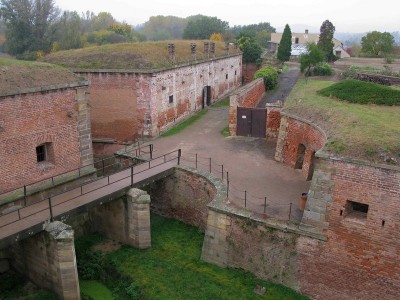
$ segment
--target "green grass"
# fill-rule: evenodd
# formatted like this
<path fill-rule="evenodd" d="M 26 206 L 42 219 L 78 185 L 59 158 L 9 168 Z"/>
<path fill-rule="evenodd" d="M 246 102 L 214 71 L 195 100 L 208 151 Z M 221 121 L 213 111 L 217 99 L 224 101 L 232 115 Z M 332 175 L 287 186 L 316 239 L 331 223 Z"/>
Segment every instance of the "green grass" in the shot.
<path fill-rule="evenodd" d="M 329 97 L 333 97 L 353 103 L 366 104 L 393 105 L 400 105 L 400 90 L 378 84 L 360 81 L 358 80 L 344 80 L 329 86 L 319 91 L 318 90 L 318 94 Z"/>
<path fill-rule="evenodd" d="M 94 69 L 133 69 L 148 70 L 162 68 L 168 68 L 193 61 L 190 48 L 191 43 L 197 43 L 197 49 L 196 60 L 200 61 L 208 58 L 203 51 L 203 45 L 205 41 L 199 40 L 176 40 L 174 41 L 142 42 L 128 43 L 111 44 L 99 46 L 92 46 L 84 48 L 57 52 L 46 56 L 43 60 L 52 63 L 71 68 Z M 215 57 L 221 57 L 226 56 L 225 46 L 225 42 L 215 42 Z M 168 57 L 168 43 L 175 43 L 176 58 L 174 62 Z"/>
<path fill-rule="evenodd" d="M 212 104 L 211 107 L 215 108 L 224 107 L 229 107 L 230 105 L 230 101 L 229 97 L 227 97 L 220 100 L 219 101 Z"/>
<path fill-rule="evenodd" d="M 204 109 L 190 118 L 184 121 L 178 125 L 165 132 L 160 136 L 165 137 L 171 136 L 180 132 L 190 125 L 197 121 L 198 120 L 205 115 L 208 111 L 207 109 Z"/>
<path fill-rule="evenodd" d="M 250 273 L 235 269 L 225 269 L 201 261 L 200 258 L 204 234 L 197 228 L 175 220 L 152 215 L 152 249 L 140 250 L 125 246 L 115 252 L 108 255 L 115 264 L 120 272 L 133 278 L 135 286 L 139 286 L 145 299 L 241 299 L 309 299 L 298 294 L 292 290 L 283 286 L 274 284 L 258 279 Z M 266 286 L 267 293 L 263 296 L 257 296 L 253 291 L 256 285 Z"/>
<path fill-rule="evenodd" d="M 354 104 L 326 97 L 318 94 L 317 91 L 328 87 L 334 85 L 334 82 L 324 81 L 309 79 L 308 82 L 301 80 L 298 81 L 288 98 L 285 104 L 285 111 L 297 115 L 313 122 L 323 128 L 330 137 L 325 150 L 332 153 L 339 153 L 357 158 L 373 160 L 379 159 L 379 155 L 372 157 L 367 153 L 392 153 L 397 156 L 400 152 L 400 145 L 399 141 L 400 133 L 400 107 L 396 106 L 383 106 Z"/>
<path fill-rule="evenodd" d="M 220 131 L 223 136 L 226 137 L 230 136 L 229 127 L 230 126 L 227 126 Z"/>
<path fill-rule="evenodd" d="M 80 280 L 80 286 L 81 292 L 85 295 L 89 296 L 96 300 L 114 300 L 114 299 L 111 292 L 106 286 L 101 283 L 97 281 L 91 280 Z"/>

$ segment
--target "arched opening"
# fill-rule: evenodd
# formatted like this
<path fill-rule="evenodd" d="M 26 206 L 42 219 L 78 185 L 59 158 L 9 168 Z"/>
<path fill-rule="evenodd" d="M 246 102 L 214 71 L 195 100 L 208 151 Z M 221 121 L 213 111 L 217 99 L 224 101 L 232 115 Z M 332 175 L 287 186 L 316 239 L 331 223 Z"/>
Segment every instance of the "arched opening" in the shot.
<path fill-rule="evenodd" d="M 304 157 L 306 149 L 305 145 L 301 144 L 300 144 L 297 151 L 297 156 L 296 160 L 295 169 L 302 169 L 304 160 Z"/>

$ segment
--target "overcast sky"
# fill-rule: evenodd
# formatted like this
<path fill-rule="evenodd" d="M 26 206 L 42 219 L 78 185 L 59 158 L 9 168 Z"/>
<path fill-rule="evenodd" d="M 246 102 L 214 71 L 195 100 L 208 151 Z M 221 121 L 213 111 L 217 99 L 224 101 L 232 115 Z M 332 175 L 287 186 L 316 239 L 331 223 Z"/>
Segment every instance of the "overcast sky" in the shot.
<path fill-rule="evenodd" d="M 56 0 L 56 5 L 63 10 L 73 10 L 80 12 L 89 10 L 97 14 L 102 11 L 110 12 L 118 21 L 125 21 L 130 24 L 135 25 L 146 22 L 150 16 L 163 15 L 170 15 L 182 17 L 198 14 L 217 17 L 228 22 L 230 26 L 252 24 L 262 22 L 270 22 L 272 26 L 280 30 L 287 22 L 296 31 L 303 27 L 307 27 L 312 31 L 317 31 L 324 20 L 328 19 L 334 24 L 337 32 L 366 32 L 375 30 L 392 32 L 400 30 L 400 0 L 394 0 L 276 0 L 272 1 L 266 0 L 232 0 L 228 1 L 216 0 L 198 0 L 194 1 L 186 0 L 143 0 L 139 1 L 119 0 L 108 1 L 102 0 Z"/>

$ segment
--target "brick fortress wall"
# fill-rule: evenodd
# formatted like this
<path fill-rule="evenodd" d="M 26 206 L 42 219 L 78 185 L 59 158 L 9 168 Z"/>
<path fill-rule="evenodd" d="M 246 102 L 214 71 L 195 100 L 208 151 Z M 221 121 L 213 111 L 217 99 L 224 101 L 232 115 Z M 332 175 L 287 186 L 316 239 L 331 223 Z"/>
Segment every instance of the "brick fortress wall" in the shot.
<path fill-rule="evenodd" d="M 44 89 L 0 97 L 0 149 L 0 191 L 9 190 L 53 176 L 92 163 L 93 159 L 90 130 L 89 113 L 86 94 L 87 82 L 86 83 L 72 84 L 67 87 L 60 88 Z M 50 145 L 46 149 L 47 161 L 37 163 L 36 147 L 43 144 Z"/>
<path fill-rule="evenodd" d="M 140 135 L 151 136 L 156 136 L 189 117 L 203 108 L 203 99 L 207 93 L 203 89 L 209 85 L 210 89 L 211 103 L 235 89 L 241 84 L 241 55 L 236 54 L 220 58 L 215 58 L 199 62 L 194 61 L 188 64 L 168 69 L 156 71 L 138 71 L 92 70 L 88 71 L 76 70 L 75 72 L 87 78 L 91 83 L 89 87 L 92 118 L 93 138 L 98 139 L 109 139 L 121 142 L 135 141 Z"/>

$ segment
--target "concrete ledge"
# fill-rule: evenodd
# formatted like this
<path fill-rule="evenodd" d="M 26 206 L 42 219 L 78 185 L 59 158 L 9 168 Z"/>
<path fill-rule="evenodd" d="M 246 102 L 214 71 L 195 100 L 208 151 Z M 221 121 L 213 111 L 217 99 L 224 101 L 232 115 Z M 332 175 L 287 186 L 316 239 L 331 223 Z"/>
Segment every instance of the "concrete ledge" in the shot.
<path fill-rule="evenodd" d="M 89 85 L 89 81 L 85 80 L 80 82 L 70 83 L 55 85 L 48 86 L 44 86 L 33 88 L 17 90 L 9 92 L 3 93 L 0 92 L 0 97 L 4 97 L 13 96 L 24 94 L 28 94 L 40 92 L 45 92 L 54 90 L 65 89 L 81 87 L 86 87 Z"/>

